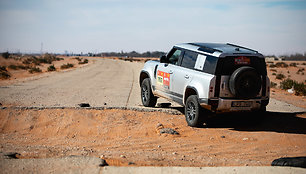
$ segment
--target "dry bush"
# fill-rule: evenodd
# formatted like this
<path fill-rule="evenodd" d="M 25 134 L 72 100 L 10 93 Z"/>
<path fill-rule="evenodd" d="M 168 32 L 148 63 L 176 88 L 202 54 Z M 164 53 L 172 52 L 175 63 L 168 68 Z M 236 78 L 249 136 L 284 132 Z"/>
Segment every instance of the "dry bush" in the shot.
<path fill-rule="evenodd" d="M 271 81 L 270 84 L 271 88 L 273 88 L 277 87 L 277 83 Z"/>
<path fill-rule="evenodd" d="M 7 70 L 5 66 L 0 66 L 0 79 L 7 79 L 11 77 Z"/>
<path fill-rule="evenodd" d="M 304 68 L 300 68 L 297 72 L 296 74 L 300 74 L 300 72 L 303 76 L 304 74 L 303 70 L 304 72 L 305 69 Z"/>
<path fill-rule="evenodd" d="M 278 62 L 274 65 L 277 67 L 281 67 L 284 68 L 288 67 L 288 64 L 284 62 Z"/>
<path fill-rule="evenodd" d="M 281 89 L 291 89 L 293 86 L 295 93 L 295 95 L 301 95 L 305 96 L 306 94 L 306 86 L 303 82 L 299 83 L 298 82 L 291 79 L 285 79 L 287 80 L 283 80 L 280 84 Z"/>
<path fill-rule="evenodd" d="M 277 79 L 281 80 L 285 78 L 285 77 L 286 76 L 281 73 L 280 73 L 276 75 L 276 79 Z"/>
<path fill-rule="evenodd" d="M 79 62 L 82 61 L 82 58 L 77 57 L 73 58 L 79 61 Z"/>
<path fill-rule="evenodd" d="M 28 70 L 30 73 L 38 73 L 43 71 L 38 67 L 33 67 Z"/>
<path fill-rule="evenodd" d="M 31 68 L 29 66 L 19 65 L 9 65 L 8 68 L 11 69 L 16 70 L 21 69 L 25 70 Z"/>
<path fill-rule="evenodd" d="M 56 69 L 54 65 L 50 65 L 47 70 L 50 71 L 56 71 Z"/>
<path fill-rule="evenodd" d="M 79 61 L 79 64 L 87 64 L 88 63 L 88 59 L 83 60 L 85 61 Z"/>
<path fill-rule="evenodd" d="M 75 65 L 69 63 L 61 65 L 61 69 L 66 69 L 71 68 Z"/>
<path fill-rule="evenodd" d="M 28 64 L 26 65 L 32 64 L 36 65 L 45 64 L 52 64 L 53 61 L 58 61 L 63 60 L 63 58 L 59 58 L 54 55 L 50 54 L 47 53 L 40 57 L 31 56 L 27 58 L 23 61 L 23 64 Z"/>

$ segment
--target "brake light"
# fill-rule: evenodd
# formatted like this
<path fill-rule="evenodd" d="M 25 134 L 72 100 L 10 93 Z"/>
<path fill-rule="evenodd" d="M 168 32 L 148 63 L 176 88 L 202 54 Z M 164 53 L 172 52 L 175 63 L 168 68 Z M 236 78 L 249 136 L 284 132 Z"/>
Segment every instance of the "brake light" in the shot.
<path fill-rule="evenodd" d="M 212 92 L 213 92 L 213 87 L 211 86 L 209 91 Z"/>
<path fill-rule="evenodd" d="M 216 78 L 215 89 L 214 95 L 215 97 L 219 97 L 220 89 L 221 76 L 219 74 Z"/>

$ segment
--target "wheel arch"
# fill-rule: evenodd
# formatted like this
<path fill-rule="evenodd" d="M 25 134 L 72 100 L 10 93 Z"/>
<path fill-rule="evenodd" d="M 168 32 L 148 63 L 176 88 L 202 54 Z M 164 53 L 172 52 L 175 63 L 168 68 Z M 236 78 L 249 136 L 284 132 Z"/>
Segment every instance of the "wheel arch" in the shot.
<path fill-rule="evenodd" d="M 140 74 L 139 81 L 139 83 L 140 87 L 142 83 L 145 78 L 149 78 L 150 80 L 150 86 L 151 84 L 151 79 L 149 73 L 146 71 L 142 70 Z"/>
<path fill-rule="evenodd" d="M 185 90 L 184 95 L 183 101 L 184 105 L 185 105 L 187 98 L 191 95 L 196 95 L 198 98 L 198 93 L 197 89 L 191 86 L 187 86 Z"/>

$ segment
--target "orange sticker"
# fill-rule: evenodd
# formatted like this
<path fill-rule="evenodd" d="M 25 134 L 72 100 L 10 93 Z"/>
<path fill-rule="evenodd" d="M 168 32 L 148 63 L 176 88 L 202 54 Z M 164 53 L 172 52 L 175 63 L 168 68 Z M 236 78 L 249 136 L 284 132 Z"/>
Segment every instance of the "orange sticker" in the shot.
<path fill-rule="evenodd" d="M 157 83 L 161 85 L 164 85 L 169 87 L 170 85 L 170 75 L 171 74 L 167 73 L 161 71 L 158 71 L 157 76 Z"/>

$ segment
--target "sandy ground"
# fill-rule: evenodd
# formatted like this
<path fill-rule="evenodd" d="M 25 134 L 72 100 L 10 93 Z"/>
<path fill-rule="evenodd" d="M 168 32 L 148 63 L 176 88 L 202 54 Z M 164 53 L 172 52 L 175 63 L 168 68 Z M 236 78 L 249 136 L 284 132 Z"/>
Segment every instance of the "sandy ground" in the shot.
<path fill-rule="evenodd" d="M 40 158 L 59 157 L 75 155 L 80 156 L 92 156 L 104 158 L 110 165 L 126 166 L 130 165 L 143 166 L 269 166 L 274 159 L 289 156 L 306 156 L 306 131 L 305 126 L 306 115 L 285 113 L 270 112 L 263 121 L 258 122 L 257 119 L 250 119 L 249 115 L 221 115 L 208 121 L 208 127 L 198 128 L 192 128 L 187 126 L 183 115 L 173 115 L 165 113 L 153 112 L 124 111 L 120 110 L 55 109 L 34 110 L 6 109 L 0 111 L 0 152 L 18 152 L 17 158 Z M 166 128 L 171 128 L 177 131 L 180 135 L 161 134 L 157 126 L 160 122 Z"/>
<path fill-rule="evenodd" d="M 77 64 L 80 62 L 74 58 L 76 57 L 73 57 L 59 56 L 59 58 L 63 58 L 64 60 L 57 61 L 53 61 L 52 64 L 43 64 L 36 66 L 42 70 L 42 72 L 31 73 L 27 70 L 23 70 L 21 69 L 15 70 L 7 68 L 8 72 L 11 77 L 8 79 L 0 79 L 0 86 L 4 86 L 19 83 L 30 81 L 50 76 L 56 73 L 57 72 L 64 72 L 73 70 L 80 67 L 86 66 L 93 63 L 93 60 L 89 60 L 88 64 Z M 0 66 L 4 66 L 8 67 L 10 65 L 25 65 L 23 64 L 22 63 L 23 59 L 19 60 L 11 59 L 4 59 L 1 55 L 0 58 Z M 67 69 L 61 69 L 60 66 L 68 63 L 72 64 L 75 66 L 74 67 Z M 48 67 L 53 64 L 56 69 L 56 71 L 48 72 Z M 87 58 L 82 58 L 85 59 Z"/>
<path fill-rule="evenodd" d="M 96 59 L 91 60 L 94 64 L 76 69 L 72 71 L 56 72 L 46 76 L 17 82 L 10 85 L 0 85 L 0 101 L 2 105 L 9 107 L 0 109 L 0 158 L 9 152 L 17 153 L 16 158 L 39 158 L 60 157 L 73 155 L 82 156 L 92 156 L 104 158 L 110 165 L 125 166 L 131 165 L 142 166 L 263 166 L 270 165 L 273 159 L 289 156 L 306 156 L 306 144 L 305 113 L 291 113 L 297 110 L 291 105 L 287 105 L 273 100 L 268 108 L 269 111 L 264 120 L 250 118 L 249 114 L 220 115 L 209 120 L 208 124 L 202 128 L 195 128 L 187 127 L 183 114 L 175 115 L 159 112 L 146 112 L 112 109 L 102 110 L 86 109 L 17 109 L 11 106 L 64 107 L 73 107 L 82 102 L 86 102 L 93 106 L 99 107 L 103 106 L 134 107 L 141 108 L 140 93 L 138 77 L 144 62 L 134 62 L 110 59 Z M 272 89 L 271 97 L 278 98 L 305 108 L 305 100 L 300 96 L 288 95 L 283 91 Z M 171 128 L 177 131 L 180 135 L 161 134 L 157 128 L 158 122 L 167 128 Z M 163 99 L 158 102 L 168 102 Z"/>
<path fill-rule="evenodd" d="M 277 83 L 277 87 L 273 88 L 271 88 L 271 98 L 272 98 L 286 102 L 294 105 L 299 107 L 306 108 L 306 97 L 304 96 L 296 96 L 293 92 L 292 94 L 288 92 L 285 90 L 280 89 L 280 82 L 283 80 L 276 79 L 276 77 L 273 73 L 277 74 L 281 74 L 286 75 L 284 79 L 289 78 L 296 81 L 300 83 L 303 82 L 305 85 L 306 81 L 306 75 L 304 74 L 306 71 L 306 61 L 273 61 L 273 65 L 279 62 L 283 62 L 289 65 L 292 63 L 297 63 L 296 67 L 290 66 L 286 68 L 279 67 L 277 68 L 271 68 L 268 66 L 272 64 L 271 63 L 267 63 L 267 72 L 271 82 Z M 302 72 L 296 73 L 300 70 L 298 69 L 304 69 Z"/>

